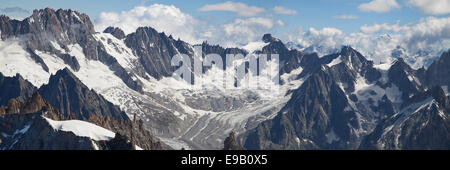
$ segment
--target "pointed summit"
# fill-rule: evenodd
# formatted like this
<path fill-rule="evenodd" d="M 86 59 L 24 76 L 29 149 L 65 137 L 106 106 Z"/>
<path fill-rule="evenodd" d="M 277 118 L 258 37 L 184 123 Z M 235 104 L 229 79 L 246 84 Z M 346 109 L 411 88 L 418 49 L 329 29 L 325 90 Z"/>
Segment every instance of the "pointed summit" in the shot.
<path fill-rule="evenodd" d="M 124 31 L 117 27 L 111 27 L 111 26 L 107 28 L 102 32 L 105 33 L 109 33 L 111 34 L 118 39 L 124 39 L 126 37 Z"/>
<path fill-rule="evenodd" d="M 123 119 L 128 120 L 128 116 L 123 112 L 116 106 L 109 102 L 102 96 L 98 94 L 93 90 L 91 90 L 78 79 L 69 69 L 66 68 L 62 70 L 59 70 L 56 74 L 51 76 L 48 84 L 43 86 L 39 89 L 39 93 L 53 106 L 60 111 L 60 113 L 67 117 L 74 113 L 77 119 L 83 120 L 87 120 L 92 114 L 98 116 L 109 116 L 119 120 Z"/>
<path fill-rule="evenodd" d="M 391 83 L 398 87 L 399 89 L 402 93 L 402 97 L 403 101 L 406 101 L 409 97 L 418 92 L 422 91 L 420 79 L 419 80 L 417 73 L 416 75 L 416 70 L 414 70 L 407 64 L 405 62 L 402 58 L 400 58 L 389 68 L 388 73 L 388 77 Z"/>
<path fill-rule="evenodd" d="M 437 85 L 450 87 L 450 50 L 446 51 L 448 52 L 445 52 L 441 55 L 439 60 L 435 61 L 430 65 L 426 71 L 426 82 L 428 86 L 435 86 Z"/>
<path fill-rule="evenodd" d="M 12 77 L 7 77 L 0 73 L 0 105 L 6 105 L 10 99 L 15 98 L 20 102 L 25 102 L 26 99 L 30 97 L 33 93 L 37 91 L 36 87 L 34 87 L 31 83 L 24 79 L 23 78 L 20 74 L 16 74 L 16 76 Z"/>
<path fill-rule="evenodd" d="M 263 42 L 268 43 L 280 41 L 279 39 L 275 38 L 270 34 L 264 34 L 262 40 Z"/>

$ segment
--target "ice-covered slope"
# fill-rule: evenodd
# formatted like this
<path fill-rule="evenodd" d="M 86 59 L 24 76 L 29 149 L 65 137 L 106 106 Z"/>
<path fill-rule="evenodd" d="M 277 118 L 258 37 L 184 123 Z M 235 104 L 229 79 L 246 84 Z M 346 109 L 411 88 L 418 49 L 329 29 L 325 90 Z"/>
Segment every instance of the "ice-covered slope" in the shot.
<path fill-rule="evenodd" d="M 23 44 L 23 40 L 19 38 L 13 38 L 3 41 L 0 40 L 0 72 L 6 76 L 14 76 L 18 73 L 22 75 L 26 80 L 30 81 L 33 85 L 38 87 L 43 84 L 47 82 L 49 77 L 49 73 L 44 70 L 41 66 L 31 59 L 30 55 L 24 48 L 21 44 Z"/>
<path fill-rule="evenodd" d="M 49 124 L 55 129 L 53 130 L 60 130 L 62 131 L 71 132 L 78 136 L 87 137 L 97 141 L 106 140 L 110 140 L 115 137 L 115 133 L 111 131 L 93 124 L 88 122 L 77 120 L 56 121 L 51 119 L 47 118 L 44 117 Z"/>

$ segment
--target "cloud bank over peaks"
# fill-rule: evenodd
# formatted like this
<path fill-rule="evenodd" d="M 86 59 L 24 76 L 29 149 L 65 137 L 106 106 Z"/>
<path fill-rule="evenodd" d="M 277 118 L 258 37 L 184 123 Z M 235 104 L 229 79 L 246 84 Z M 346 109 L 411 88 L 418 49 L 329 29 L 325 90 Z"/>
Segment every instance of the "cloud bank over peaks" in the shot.
<path fill-rule="evenodd" d="M 129 11 L 123 11 L 119 13 L 113 12 L 101 12 L 96 21 L 96 31 L 102 31 L 109 26 L 113 26 L 121 28 L 126 34 L 130 33 L 135 32 L 138 27 L 149 26 L 154 28 L 160 32 L 165 32 L 165 33 L 174 35 L 174 37 L 178 37 L 183 39 L 186 41 L 194 42 L 199 38 L 196 36 L 200 34 L 198 28 L 203 27 L 201 22 L 190 15 L 182 12 L 180 9 L 172 5 L 154 4 L 150 6 L 139 6 L 135 7 Z"/>
<path fill-rule="evenodd" d="M 321 55 L 325 55 L 338 50 L 344 45 L 349 45 L 361 52 L 376 63 L 387 63 L 392 61 L 396 57 L 406 57 L 415 58 L 409 62 L 416 68 L 429 65 L 431 62 L 426 60 L 435 57 L 439 57 L 442 52 L 448 50 L 450 46 L 450 17 L 445 18 L 427 17 L 415 23 L 409 23 L 401 26 L 398 22 L 394 24 L 382 23 L 384 24 L 365 25 L 360 28 L 362 32 L 346 34 L 336 28 L 325 28 L 319 29 L 311 28 L 306 31 L 300 29 L 288 36 L 289 40 L 299 44 L 302 49 L 308 51 L 317 52 Z M 403 53 L 398 54 L 399 50 Z"/>
<path fill-rule="evenodd" d="M 394 57 L 403 56 L 416 57 L 420 59 L 412 61 L 415 66 L 428 65 L 419 58 L 432 57 L 438 57 L 444 51 L 449 49 L 450 45 L 450 17 L 429 17 L 423 18 L 418 21 L 405 24 L 400 24 L 400 22 L 390 23 L 381 23 L 370 25 L 364 25 L 360 27 L 360 32 L 352 33 L 345 33 L 339 29 L 331 27 L 319 28 L 310 28 L 305 30 L 300 28 L 291 32 L 276 33 L 276 29 L 285 25 L 285 22 L 273 16 L 240 17 L 234 18 L 222 24 L 211 24 L 206 21 L 198 19 L 182 11 L 178 8 L 172 5 L 153 4 L 149 6 L 138 6 L 128 11 L 117 12 L 102 12 L 96 21 L 96 31 L 102 31 L 109 26 L 113 26 L 121 28 L 127 34 L 135 31 L 138 27 L 147 26 L 153 27 L 158 31 L 171 35 L 175 38 L 179 38 L 191 44 L 198 44 L 206 40 L 211 44 L 216 44 L 226 47 L 243 47 L 249 44 L 260 44 L 262 35 L 266 33 L 271 33 L 276 37 L 285 42 L 291 41 L 304 51 L 317 52 L 321 55 L 325 55 L 338 51 L 343 45 L 349 45 L 356 49 L 376 63 L 384 63 L 392 61 L 393 53 L 395 53 Z M 340 17 L 350 19 L 352 17 Z M 402 55 L 398 55 L 400 51 Z"/>
<path fill-rule="evenodd" d="M 179 38 L 192 44 L 198 44 L 204 41 L 207 41 L 212 44 L 219 44 L 226 47 L 239 47 L 261 39 L 262 35 L 272 30 L 275 26 L 284 26 L 285 22 L 279 19 L 275 19 L 270 17 L 253 17 L 237 18 L 220 25 L 216 25 L 210 24 L 205 21 L 196 18 L 188 14 L 183 12 L 178 8 L 172 5 L 153 4 L 149 6 L 138 6 L 128 11 L 123 11 L 119 13 L 113 12 L 102 12 L 96 21 L 96 30 L 99 32 L 110 26 L 119 27 L 127 34 L 134 32 L 138 27 L 149 26 L 160 32 L 164 32 L 171 35 L 175 38 Z"/>

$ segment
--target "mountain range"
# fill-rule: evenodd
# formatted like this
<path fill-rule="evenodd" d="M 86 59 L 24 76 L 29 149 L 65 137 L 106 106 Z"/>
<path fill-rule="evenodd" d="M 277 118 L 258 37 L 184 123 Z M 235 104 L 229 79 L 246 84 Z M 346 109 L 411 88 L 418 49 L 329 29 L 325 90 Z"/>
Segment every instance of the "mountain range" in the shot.
<path fill-rule="evenodd" d="M 414 69 L 400 56 L 391 63 L 376 64 L 350 46 L 343 46 L 339 51 L 323 56 L 311 51 L 292 48 L 270 34 L 263 34 L 260 47 L 251 52 L 241 48 L 226 48 L 206 42 L 199 44 L 191 44 L 149 27 L 142 27 L 127 35 L 119 28 L 109 27 L 102 32 L 96 32 L 89 17 L 77 11 L 47 8 L 33 11 L 32 15 L 20 21 L 0 15 L 0 142 L 0 149 L 204 149 L 432 149 L 450 149 L 449 123 L 450 51 L 444 52 L 426 68 Z M 280 83 L 277 87 L 280 93 L 276 96 L 271 90 L 245 89 L 223 89 L 213 80 L 229 70 L 206 68 L 203 76 L 193 75 L 205 83 L 204 88 L 193 88 L 185 82 L 172 77 L 177 68 L 171 65 L 172 56 L 185 53 L 192 58 L 195 47 L 201 47 L 203 56 L 213 53 L 218 54 L 225 60 L 226 54 L 279 54 Z"/>

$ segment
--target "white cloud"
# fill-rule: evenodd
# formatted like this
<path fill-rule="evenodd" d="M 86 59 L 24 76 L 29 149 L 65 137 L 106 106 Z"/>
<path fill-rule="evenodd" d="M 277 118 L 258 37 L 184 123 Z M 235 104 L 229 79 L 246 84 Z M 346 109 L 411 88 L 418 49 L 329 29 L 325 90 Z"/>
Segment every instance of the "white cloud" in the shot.
<path fill-rule="evenodd" d="M 383 31 L 396 32 L 404 31 L 410 29 L 409 26 L 401 26 L 398 22 L 395 24 L 391 25 L 387 23 L 379 24 L 375 24 L 370 26 L 368 25 L 364 25 L 360 27 L 361 32 L 366 33 L 375 33 Z"/>
<path fill-rule="evenodd" d="M 286 7 L 278 6 L 274 6 L 276 7 L 272 8 L 273 11 L 278 14 L 292 15 L 297 14 L 297 11 L 285 8 Z"/>
<path fill-rule="evenodd" d="M 356 15 L 336 15 L 338 16 L 333 16 L 333 18 L 340 19 L 356 19 L 360 18 Z"/>
<path fill-rule="evenodd" d="M 439 43 L 444 40 L 450 40 L 450 17 L 442 18 L 431 17 L 423 18 L 418 22 L 416 23 L 409 23 L 401 26 L 398 22 L 395 24 L 389 24 L 385 23 L 381 24 L 375 24 L 371 26 L 364 25 L 360 28 L 362 33 L 372 33 L 385 32 L 398 34 L 402 36 L 398 38 L 401 38 L 405 45 L 412 49 L 415 48 L 427 48 L 428 45 Z"/>
<path fill-rule="evenodd" d="M 342 31 L 336 28 L 334 28 L 327 27 L 319 30 L 314 28 L 309 28 L 309 30 L 303 36 L 307 37 L 303 42 L 303 46 L 314 46 L 322 49 L 318 51 L 315 51 L 322 55 L 323 55 L 331 53 L 336 49 L 340 48 L 341 45 L 342 47 L 341 41 L 337 40 L 342 37 L 343 33 Z"/>
<path fill-rule="evenodd" d="M 121 28 L 126 34 L 134 32 L 138 27 L 149 26 L 160 32 L 164 32 L 168 34 L 172 34 L 175 38 L 180 38 L 189 42 L 199 42 L 199 39 L 202 34 L 208 31 L 208 28 L 201 22 L 188 14 L 184 13 L 178 8 L 172 5 L 154 4 L 150 6 L 139 6 L 135 7 L 129 11 L 123 11 L 119 13 L 113 12 L 102 12 L 96 20 L 96 27 L 97 31 L 102 31 L 109 26 L 113 26 Z"/>
<path fill-rule="evenodd" d="M 199 11 L 225 11 L 234 12 L 238 14 L 239 16 L 250 17 L 256 16 L 261 13 L 265 11 L 265 9 L 260 7 L 252 6 L 248 6 L 247 4 L 239 2 L 235 2 L 227 1 L 227 2 L 216 4 L 212 4 L 206 5 L 200 8 L 199 7 Z"/>
<path fill-rule="evenodd" d="M 225 33 L 225 39 L 222 43 L 227 46 L 241 46 L 254 41 L 260 40 L 263 34 L 266 33 L 276 25 L 284 25 L 280 19 L 276 23 L 273 19 L 260 17 L 251 17 L 253 18 L 241 19 L 236 19 L 229 23 L 223 25 L 222 27 Z"/>
<path fill-rule="evenodd" d="M 370 12 L 384 13 L 396 8 L 400 8 L 400 6 L 397 2 L 396 0 L 372 0 L 371 2 L 362 4 L 358 6 L 359 9 L 363 11 Z"/>
<path fill-rule="evenodd" d="M 138 6 L 128 11 L 123 11 L 118 13 L 114 12 L 102 12 L 96 20 L 96 30 L 100 32 L 109 26 L 114 26 L 123 29 L 126 34 L 135 32 L 138 27 L 150 26 L 160 32 L 164 32 L 189 43 L 196 44 L 206 41 L 212 44 L 219 44 L 225 47 L 233 47 L 242 46 L 252 42 L 258 41 L 262 38 L 263 34 L 269 32 L 276 26 L 283 26 L 286 24 L 281 20 L 275 20 L 271 18 L 260 17 L 237 18 L 221 25 L 215 25 L 209 24 L 181 11 L 180 9 L 170 5 L 154 4 L 150 6 Z"/>
<path fill-rule="evenodd" d="M 450 12 L 450 1 L 448 0 L 408 0 L 409 4 L 416 6 L 424 12 L 428 14 L 438 15 L 443 14 L 449 14 Z"/>
<path fill-rule="evenodd" d="M 404 36 L 407 41 L 407 45 L 411 48 L 427 48 L 431 45 L 435 44 L 439 44 L 446 40 L 450 40 L 450 17 L 443 18 L 430 17 L 421 19 L 419 23 L 414 25 L 410 27 L 410 29 L 405 31 Z M 446 48 L 450 48 L 450 44 L 447 44 Z"/>

